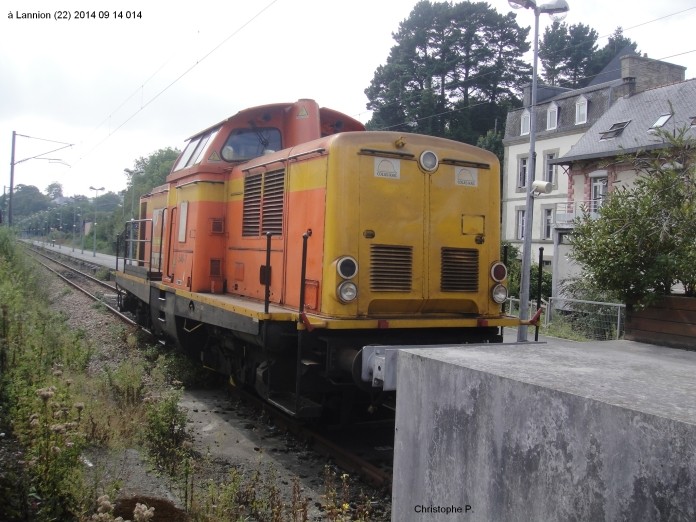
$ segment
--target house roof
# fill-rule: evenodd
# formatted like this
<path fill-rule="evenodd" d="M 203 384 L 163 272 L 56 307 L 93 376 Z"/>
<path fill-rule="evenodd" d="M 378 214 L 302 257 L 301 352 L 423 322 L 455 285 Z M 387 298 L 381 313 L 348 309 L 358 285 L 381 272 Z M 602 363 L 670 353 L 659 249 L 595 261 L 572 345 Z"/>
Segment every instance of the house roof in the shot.
<path fill-rule="evenodd" d="M 583 132 L 594 121 L 604 113 L 611 104 L 613 96 L 612 90 L 623 83 L 620 79 L 610 81 L 602 84 L 589 86 L 579 89 L 568 90 L 537 103 L 537 108 L 535 112 L 537 120 L 537 139 L 544 139 L 548 136 L 556 136 L 563 131 L 572 131 Z M 522 138 L 528 140 L 528 135 L 521 135 L 520 121 L 523 113 L 530 107 L 524 107 L 509 111 L 507 115 L 504 141 L 516 140 Z M 583 95 L 589 102 L 588 124 L 576 125 L 575 120 L 575 102 Z M 551 103 L 555 103 L 559 107 L 557 128 L 546 132 L 546 110 Z"/>
<path fill-rule="evenodd" d="M 562 157 L 551 163 L 568 164 L 581 160 L 611 157 L 664 146 L 663 140 L 649 131 L 657 123 L 661 116 L 671 115 L 661 127 L 665 130 L 674 130 L 688 127 L 692 135 L 696 136 L 692 122 L 696 114 L 696 78 L 681 82 L 644 91 L 618 99 L 591 127 L 577 143 Z"/>
<path fill-rule="evenodd" d="M 631 45 L 627 45 L 596 75 L 588 85 L 589 86 L 594 86 L 614 80 L 622 80 L 622 57 L 629 55 L 639 55 L 632 49 Z"/>

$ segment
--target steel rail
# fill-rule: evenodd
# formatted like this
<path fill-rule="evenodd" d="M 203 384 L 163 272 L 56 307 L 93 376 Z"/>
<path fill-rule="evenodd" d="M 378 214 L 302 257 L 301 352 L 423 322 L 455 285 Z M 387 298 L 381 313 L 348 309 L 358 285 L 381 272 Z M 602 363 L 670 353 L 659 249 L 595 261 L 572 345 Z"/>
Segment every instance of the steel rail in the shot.
<path fill-rule="evenodd" d="M 100 298 L 94 295 L 71 280 L 49 266 L 40 260 L 35 258 L 35 261 L 67 283 L 71 286 L 83 293 L 95 301 L 100 303 L 108 310 L 124 322 L 130 325 L 140 327 L 136 322 L 109 305 Z M 53 259 L 39 252 L 36 252 L 39 254 L 55 263 L 91 280 L 95 282 L 100 283 L 116 292 L 116 288 L 86 274 Z"/>

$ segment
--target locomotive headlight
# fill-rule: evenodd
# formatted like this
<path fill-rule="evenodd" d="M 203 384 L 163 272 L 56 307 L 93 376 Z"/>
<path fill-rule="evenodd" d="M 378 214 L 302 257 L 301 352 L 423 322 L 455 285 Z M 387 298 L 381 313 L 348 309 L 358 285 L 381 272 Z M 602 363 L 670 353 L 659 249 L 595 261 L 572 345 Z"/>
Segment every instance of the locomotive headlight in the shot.
<path fill-rule="evenodd" d="M 340 277 L 344 279 L 351 279 L 356 275 L 358 271 L 358 267 L 357 262 L 354 258 L 349 256 L 346 256 L 339 259 L 336 265 L 337 271 Z"/>
<path fill-rule="evenodd" d="M 502 282 L 507 276 L 507 270 L 506 266 L 502 263 L 498 261 L 493 264 L 491 268 L 491 272 L 490 273 L 493 280 L 497 282 Z"/>
<path fill-rule="evenodd" d="M 501 284 L 497 284 L 492 290 L 491 294 L 492 298 L 496 303 L 501 304 L 506 300 L 508 296 L 508 292 L 506 287 Z"/>
<path fill-rule="evenodd" d="M 344 303 L 349 303 L 356 299 L 358 291 L 357 292 L 357 287 L 354 283 L 349 281 L 345 281 L 338 286 L 337 292 L 339 300 Z"/>
<path fill-rule="evenodd" d="M 422 169 L 428 172 L 433 172 L 438 168 L 439 162 L 438 156 L 432 151 L 427 150 L 422 152 L 419 158 L 419 163 Z"/>

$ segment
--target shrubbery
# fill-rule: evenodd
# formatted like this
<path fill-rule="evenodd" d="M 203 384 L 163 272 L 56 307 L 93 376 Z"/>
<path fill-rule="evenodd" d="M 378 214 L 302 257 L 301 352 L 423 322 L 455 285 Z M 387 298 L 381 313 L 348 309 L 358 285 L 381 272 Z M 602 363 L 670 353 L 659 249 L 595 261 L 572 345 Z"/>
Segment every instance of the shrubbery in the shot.
<path fill-rule="evenodd" d="M 682 283 L 686 295 L 693 296 L 696 290 L 696 140 L 688 136 L 689 129 L 683 129 L 673 134 L 661 130 L 657 136 L 665 141 L 665 148 L 641 152 L 624 161 L 630 161 L 639 175 L 633 187 L 615 189 L 600 208 L 598 219 L 587 213 L 576 222 L 572 239 L 574 259 L 580 263 L 593 286 L 615 293 L 628 304 L 644 304 L 655 296 L 669 294 L 676 283 Z"/>

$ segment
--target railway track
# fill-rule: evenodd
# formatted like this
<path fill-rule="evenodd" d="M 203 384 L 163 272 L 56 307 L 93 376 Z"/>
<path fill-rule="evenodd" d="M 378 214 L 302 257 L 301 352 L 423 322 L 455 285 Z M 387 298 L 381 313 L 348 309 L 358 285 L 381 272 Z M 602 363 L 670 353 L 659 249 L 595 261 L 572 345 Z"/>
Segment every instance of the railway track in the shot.
<path fill-rule="evenodd" d="M 383 491 L 390 487 L 392 478 L 391 470 L 393 454 L 393 420 L 389 419 L 344 426 L 308 425 L 297 421 L 247 391 L 235 388 L 231 390 L 237 398 L 250 405 L 259 412 L 259 416 L 265 416 L 273 421 L 276 426 L 286 431 L 349 474 L 359 477 L 365 484 Z M 27 250 L 37 262 L 66 283 L 102 305 L 112 314 L 127 324 L 140 327 L 131 318 L 117 311 L 117 289 L 113 284 L 101 280 L 85 272 L 84 262 L 78 259 L 79 268 L 70 262 L 70 255 L 27 245 Z M 87 270 L 95 271 L 95 266 L 87 266 Z"/>
<path fill-rule="evenodd" d="M 35 261 L 54 274 L 72 287 L 83 293 L 93 300 L 100 303 L 104 306 L 114 315 L 124 322 L 133 326 L 138 326 L 131 318 L 119 312 L 116 306 L 118 293 L 115 285 L 101 280 L 71 265 L 58 260 L 51 251 L 47 251 L 34 247 L 26 248 L 33 256 Z"/>

